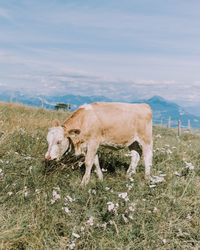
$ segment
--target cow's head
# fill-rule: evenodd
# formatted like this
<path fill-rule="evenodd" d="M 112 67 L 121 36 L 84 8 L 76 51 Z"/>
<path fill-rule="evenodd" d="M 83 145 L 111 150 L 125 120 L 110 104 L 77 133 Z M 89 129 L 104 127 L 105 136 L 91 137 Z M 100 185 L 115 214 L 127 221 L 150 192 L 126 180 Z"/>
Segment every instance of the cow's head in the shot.
<path fill-rule="evenodd" d="M 64 133 L 64 129 L 60 124 L 58 121 L 54 121 L 53 124 L 54 125 L 50 128 L 49 129 L 47 136 L 48 148 L 48 150 L 45 155 L 45 159 L 48 160 L 58 160 L 62 157 L 65 152 L 69 150 L 70 145 L 70 141 L 69 138 L 65 137 Z"/>

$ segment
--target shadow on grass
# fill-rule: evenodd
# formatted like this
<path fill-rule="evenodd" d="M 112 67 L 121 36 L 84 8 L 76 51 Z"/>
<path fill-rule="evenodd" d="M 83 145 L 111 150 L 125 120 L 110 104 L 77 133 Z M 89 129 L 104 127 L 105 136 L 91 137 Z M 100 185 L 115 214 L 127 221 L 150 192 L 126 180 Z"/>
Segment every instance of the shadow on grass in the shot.
<path fill-rule="evenodd" d="M 104 173 L 105 172 L 110 173 L 114 173 L 118 170 L 127 170 L 129 166 L 130 162 L 130 156 L 126 156 L 125 152 L 109 150 L 110 149 L 101 149 L 98 153 L 100 166 Z M 85 158 L 84 155 L 75 156 L 74 154 L 68 154 L 61 158 L 62 159 L 58 161 L 54 160 L 44 160 L 42 163 L 44 167 L 43 170 L 43 174 L 50 174 L 54 172 L 66 169 L 80 170 L 83 175 L 85 171 L 85 166 L 84 162 Z M 95 169 L 94 167 L 93 170 Z"/>

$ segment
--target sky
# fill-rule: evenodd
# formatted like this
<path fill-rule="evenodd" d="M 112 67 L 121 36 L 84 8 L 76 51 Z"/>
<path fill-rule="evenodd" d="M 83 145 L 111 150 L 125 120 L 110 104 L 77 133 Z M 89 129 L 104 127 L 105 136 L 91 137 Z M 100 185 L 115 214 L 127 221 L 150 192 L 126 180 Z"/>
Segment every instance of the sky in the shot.
<path fill-rule="evenodd" d="M 159 95 L 165 98 L 176 102 L 184 106 L 200 106 L 200 1 L 196 0 L 110 0 L 6 0 L 0 0 L 0 88 L 17 89 L 28 91 L 34 94 L 63 95 L 67 94 L 90 95 L 101 95 L 126 101 L 149 98 L 155 95 Z"/>

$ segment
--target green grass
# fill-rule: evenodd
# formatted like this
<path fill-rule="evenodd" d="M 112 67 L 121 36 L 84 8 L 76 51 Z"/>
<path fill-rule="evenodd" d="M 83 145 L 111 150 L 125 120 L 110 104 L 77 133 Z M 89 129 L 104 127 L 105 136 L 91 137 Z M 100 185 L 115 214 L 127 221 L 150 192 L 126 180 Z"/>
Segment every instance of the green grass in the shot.
<path fill-rule="evenodd" d="M 185 133 L 178 139 L 175 129 L 154 128 L 154 162 L 152 170 L 152 175 L 166 174 L 165 181 L 152 188 L 144 181 L 144 168 L 141 162 L 138 167 L 137 172 L 133 180 L 125 179 L 126 168 L 131 160 L 125 155 L 126 151 L 113 151 L 100 149 L 101 162 L 104 168 L 109 168 L 104 174 L 104 180 L 101 184 L 93 172 L 89 185 L 84 190 L 79 187 L 83 173 L 81 169 L 77 168 L 73 169 L 68 166 L 60 166 L 49 172 L 45 172 L 43 159 L 47 148 L 46 137 L 48 127 L 52 120 L 56 118 L 63 120 L 68 116 L 65 112 L 48 111 L 13 105 L 0 104 L 0 130 L 1 134 L 0 141 L 1 145 L 0 150 L 0 188 L 0 249 L 69 249 L 69 245 L 75 244 L 75 249 L 200 249 L 200 133 L 196 131 Z M 118 203 L 117 211 L 109 212 L 107 202 Z M 59 194 L 58 199 L 53 204 L 52 199 L 53 189 Z M 126 201 L 118 196 L 122 192 L 127 192 L 129 200 Z M 194 170 L 187 170 L 185 161 L 194 164 Z M 66 213 L 64 208 L 68 208 L 70 212 Z M 72 197 L 72 201 L 67 196 Z"/>

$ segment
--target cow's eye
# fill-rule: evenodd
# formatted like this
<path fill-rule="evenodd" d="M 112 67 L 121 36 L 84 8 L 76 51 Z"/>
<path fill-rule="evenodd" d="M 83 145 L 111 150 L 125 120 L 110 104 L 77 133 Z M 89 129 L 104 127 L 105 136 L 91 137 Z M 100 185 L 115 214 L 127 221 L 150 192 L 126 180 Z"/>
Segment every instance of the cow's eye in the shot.
<path fill-rule="evenodd" d="M 60 143 L 61 145 L 61 141 L 57 141 L 58 146 Z"/>

